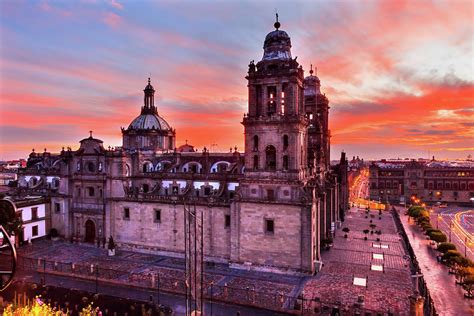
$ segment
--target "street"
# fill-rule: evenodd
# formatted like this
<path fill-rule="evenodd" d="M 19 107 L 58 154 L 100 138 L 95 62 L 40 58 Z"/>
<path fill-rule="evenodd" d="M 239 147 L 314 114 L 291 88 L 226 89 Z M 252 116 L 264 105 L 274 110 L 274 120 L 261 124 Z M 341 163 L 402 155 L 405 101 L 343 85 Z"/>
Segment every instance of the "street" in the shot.
<path fill-rule="evenodd" d="M 473 315 L 474 311 L 473 305 L 474 301 L 464 298 L 464 294 L 460 286 L 456 285 L 454 275 L 448 273 L 448 268 L 436 260 L 437 251 L 433 249 L 429 241 L 418 226 L 404 214 L 405 208 L 397 207 L 403 225 L 420 266 L 420 268 L 435 305 L 436 310 L 439 315 Z"/>
<path fill-rule="evenodd" d="M 437 228 L 441 229 L 448 237 L 448 240 L 456 245 L 457 249 L 469 259 L 474 260 L 474 210 L 468 207 L 448 206 L 447 208 L 433 207 L 431 214 L 431 222 L 434 227 L 435 223 Z"/>

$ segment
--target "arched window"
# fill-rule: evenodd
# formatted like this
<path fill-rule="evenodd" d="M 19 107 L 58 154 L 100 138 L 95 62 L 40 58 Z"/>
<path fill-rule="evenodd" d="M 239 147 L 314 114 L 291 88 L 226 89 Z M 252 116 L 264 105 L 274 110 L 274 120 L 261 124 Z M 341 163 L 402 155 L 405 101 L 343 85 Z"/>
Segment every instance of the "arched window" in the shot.
<path fill-rule="evenodd" d="M 276 150 L 274 146 L 270 145 L 269 144 L 266 148 L 266 169 L 269 170 L 275 170 L 276 168 Z"/>
<path fill-rule="evenodd" d="M 284 170 L 288 170 L 289 168 L 289 157 L 286 155 L 284 155 L 283 158 L 283 168 Z"/>
<path fill-rule="evenodd" d="M 258 151 L 259 143 L 259 138 L 256 134 L 253 138 L 253 151 Z"/>
<path fill-rule="evenodd" d="M 284 135 L 283 138 L 283 150 L 286 150 L 288 148 L 289 144 L 289 140 L 288 135 Z"/>
<path fill-rule="evenodd" d="M 253 168 L 254 170 L 258 170 L 259 168 L 259 156 L 257 155 L 256 154 L 253 158 Z"/>
<path fill-rule="evenodd" d="M 143 165 L 143 170 L 144 174 L 146 172 L 152 172 L 154 170 L 153 165 L 151 162 L 145 162 Z"/>

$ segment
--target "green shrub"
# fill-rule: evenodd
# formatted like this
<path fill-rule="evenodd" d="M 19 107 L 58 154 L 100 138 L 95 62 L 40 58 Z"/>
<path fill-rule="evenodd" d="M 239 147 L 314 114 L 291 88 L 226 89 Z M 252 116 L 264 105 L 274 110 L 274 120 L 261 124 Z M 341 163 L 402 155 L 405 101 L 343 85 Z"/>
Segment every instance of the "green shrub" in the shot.
<path fill-rule="evenodd" d="M 448 241 L 447 240 L 447 236 L 443 233 L 439 231 L 432 231 L 428 234 L 430 238 L 430 239 L 434 241 L 439 243 Z"/>
<path fill-rule="evenodd" d="M 418 218 L 421 214 L 421 213 L 424 209 L 423 207 L 419 206 L 411 206 L 408 210 L 409 217 L 410 216 L 416 218 Z"/>
<path fill-rule="evenodd" d="M 456 250 L 456 246 L 452 243 L 447 242 L 443 242 L 438 245 L 437 250 L 443 253 L 445 253 L 450 250 Z"/>
<path fill-rule="evenodd" d="M 462 257 L 460 253 L 456 250 L 448 250 L 442 257 L 442 259 L 446 260 L 448 263 L 457 260 L 456 258 Z"/>

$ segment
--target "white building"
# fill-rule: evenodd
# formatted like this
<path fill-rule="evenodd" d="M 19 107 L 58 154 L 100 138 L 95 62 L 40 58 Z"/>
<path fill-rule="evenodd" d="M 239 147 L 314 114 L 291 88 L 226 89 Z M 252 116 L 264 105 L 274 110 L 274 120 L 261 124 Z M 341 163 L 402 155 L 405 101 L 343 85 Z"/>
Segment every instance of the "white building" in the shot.
<path fill-rule="evenodd" d="M 20 199 L 15 199 L 14 202 L 17 209 L 17 213 L 21 218 L 23 223 L 22 226 L 22 230 L 18 238 L 17 243 L 29 242 L 30 241 L 47 235 L 49 231 L 49 212 L 50 204 L 49 200 L 38 196 L 27 196 Z"/>

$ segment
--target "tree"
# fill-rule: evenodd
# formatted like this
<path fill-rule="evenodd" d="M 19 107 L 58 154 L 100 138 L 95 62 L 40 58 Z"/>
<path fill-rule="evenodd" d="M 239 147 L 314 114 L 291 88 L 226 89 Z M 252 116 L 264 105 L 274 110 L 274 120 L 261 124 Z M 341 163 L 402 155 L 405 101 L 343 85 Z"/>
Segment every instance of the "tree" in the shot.
<path fill-rule="evenodd" d="M 456 246 L 452 243 L 444 242 L 442 242 L 438 245 L 437 250 L 443 254 L 450 250 L 456 250 Z"/>
<path fill-rule="evenodd" d="M 458 251 L 454 250 L 448 250 L 442 257 L 442 258 L 446 263 L 449 267 L 453 267 L 456 263 L 457 262 L 459 257 L 461 257 L 461 255 Z"/>
<path fill-rule="evenodd" d="M 448 241 L 447 240 L 447 236 L 443 233 L 439 231 L 431 231 L 429 234 L 430 239 L 434 241 L 439 243 Z"/>
<path fill-rule="evenodd" d="M 473 297 L 474 285 L 474 275 L 470 274 L 472 275 L 466 276 L 462 285 L 463 289 L 467 292 L 466 297 L 471 298 Z"/>
<path fill-rule="evenodd" d="M 15 214 L 15 209 L 11 201 L 4 199 L 0 199 L 0 225 L 2 225 L 7 233 L 10 235 L 21 230 L 22 226 L 22 219 Z"/>
<path fill-rule="evenodd" d="M 351 230 L 347 227 L 344 227 L 342 230 L 343 232 L 347 233 Z"/>

